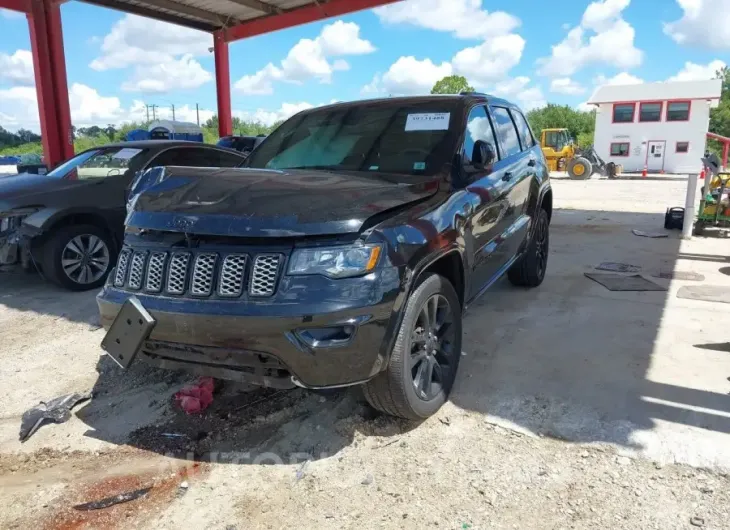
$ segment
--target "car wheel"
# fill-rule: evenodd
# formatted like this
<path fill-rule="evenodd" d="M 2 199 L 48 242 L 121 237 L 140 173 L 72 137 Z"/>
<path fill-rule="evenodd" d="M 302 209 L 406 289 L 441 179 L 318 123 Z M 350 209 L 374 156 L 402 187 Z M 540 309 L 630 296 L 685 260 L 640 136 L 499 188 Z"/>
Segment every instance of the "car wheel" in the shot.
<path fill-rule="evenodd" d="M 115 262 L 116 251 L 113 239 L 107 232 L 93 225 L 74 225 L 61 228 L 51 235 L 44 248 L 43 267 L 44 274 L 53 282 L 70 290 L 77 291 L 89 290 L 100 287 L 106 279 Z"/>
<path fill-rule="evenodd" d="M 422 420 L 436 413 L 446 400 L 454 382 L 461 355 L 462 327 L 462 308 L 454 288 L 448 280 L 436 274 L 432 274 L 424 279 L 409 298 L 387 369 L 365 384 L 363 389 L 367 401 L 376 409 L 390 415 L 412 420 Z"/>
<path fill-rule="evenodd" d="M 549 218 L 546 210 L 541 207 L 538 213 L 533 235 L 523 256 L 508 270 L 508 278 L 515 286 L 532 287 L 537 287 L 543 282 L 547 266 L 549 250 Z"/>

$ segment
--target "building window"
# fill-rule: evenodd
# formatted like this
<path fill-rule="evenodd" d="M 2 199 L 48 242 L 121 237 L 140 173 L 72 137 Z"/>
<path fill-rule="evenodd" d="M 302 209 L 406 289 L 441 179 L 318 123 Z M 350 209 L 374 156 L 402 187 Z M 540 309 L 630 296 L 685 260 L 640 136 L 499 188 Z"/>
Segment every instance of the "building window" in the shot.
<path fill-rule="evenodd" d="M 690 114 L 690 101 L 679 101 L 677 102 L 669 102 L 667 106 L 667 112 L 666 121 L 688 121 Z"/>
<path fill-rule="evenodd" d="M 627 143 L 612 143 L 610 149 L 610 155 L 614 157 L 628 157 L 630 150 L 630 144 L 626 142 Z"/>
<path fill-rule="evenodd" d="M 646 103 L 640 103 L 640 111 L 639 122 L 657 122 L 661 121 L 662 103 L 660 102 L 650 102 Z"/>
<path fill-rule="evenodd" d="M 689 142 L 677 142 L 676 144 L 676 148 L 675 152 L 678 153 L 685 153 L 685 154 L 689 152 Z"/>
<path fill-rule="evenodd" d="M 623 104 L 614 104 L 613 111 L 613 123 L 632 123 L 634 120 L 635 103 L 629 103 Z"/>

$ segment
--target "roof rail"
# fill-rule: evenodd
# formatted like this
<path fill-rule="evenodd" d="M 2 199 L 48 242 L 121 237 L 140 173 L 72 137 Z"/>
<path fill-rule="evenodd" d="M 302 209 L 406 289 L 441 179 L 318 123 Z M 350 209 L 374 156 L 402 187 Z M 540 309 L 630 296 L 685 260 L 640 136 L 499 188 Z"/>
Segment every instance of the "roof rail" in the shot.
<path fill-rule="evenodd" d="M 475 91 L 463 91 L 459 94 L 462 95 L 481 96 L 490 98 L 495 97 L 491 95 L 483 92 Z"/>

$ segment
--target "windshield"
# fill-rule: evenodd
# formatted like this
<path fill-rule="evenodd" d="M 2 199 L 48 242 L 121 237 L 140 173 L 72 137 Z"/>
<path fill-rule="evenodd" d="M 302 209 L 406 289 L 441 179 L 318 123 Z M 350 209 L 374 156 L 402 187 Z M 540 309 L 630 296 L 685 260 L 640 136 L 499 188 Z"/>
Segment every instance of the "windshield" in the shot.
<path fill-rule="evenodd" d="M 547 131 L 545 138 L 545 146 L 550 147 L 558 151 L 563 149 L 567 143 L 567 132 L 563 131 Z"/>
<path fill-rule="evenodd" d="M 113 147 L 86 151 L 68 160 L 47 174 L 50 176 L 60 178 L 74 178 L 81 179 L 98 178 L 123 174 L 129 167 L 131 162 L 142 154 L 145 149 Z"/>
<path fill-rule="evenodd" d="M 313 169 L 376 172 L 412 175 L 433 175 L 451 162 L 458 134 L 457 101 L 432 99 L 426 102 L 418 103 L 400 101 L 364 103 L 305 112 L 290 119 L 269 136 L 250 156 L 245 166 L 256 168 L 279 169 Z"/>

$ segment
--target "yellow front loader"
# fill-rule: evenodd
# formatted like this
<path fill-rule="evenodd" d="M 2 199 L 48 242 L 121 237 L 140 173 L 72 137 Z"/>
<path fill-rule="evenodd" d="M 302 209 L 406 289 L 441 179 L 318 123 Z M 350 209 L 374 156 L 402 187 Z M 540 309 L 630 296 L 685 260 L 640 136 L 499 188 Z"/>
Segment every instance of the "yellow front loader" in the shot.
<path fill-rule="evenodd" d="M 587 179 L 596 172 L 613 179 L 620 170 L 614 163 L 606 164 L 598 155 L 593 147 L 583 151 L 576 146 L 567 129 L 563 128 L 542 129 L 540 141 L 541 147 L 548 164 L 549 171 L 566 171 L 572 179 Z"/>

